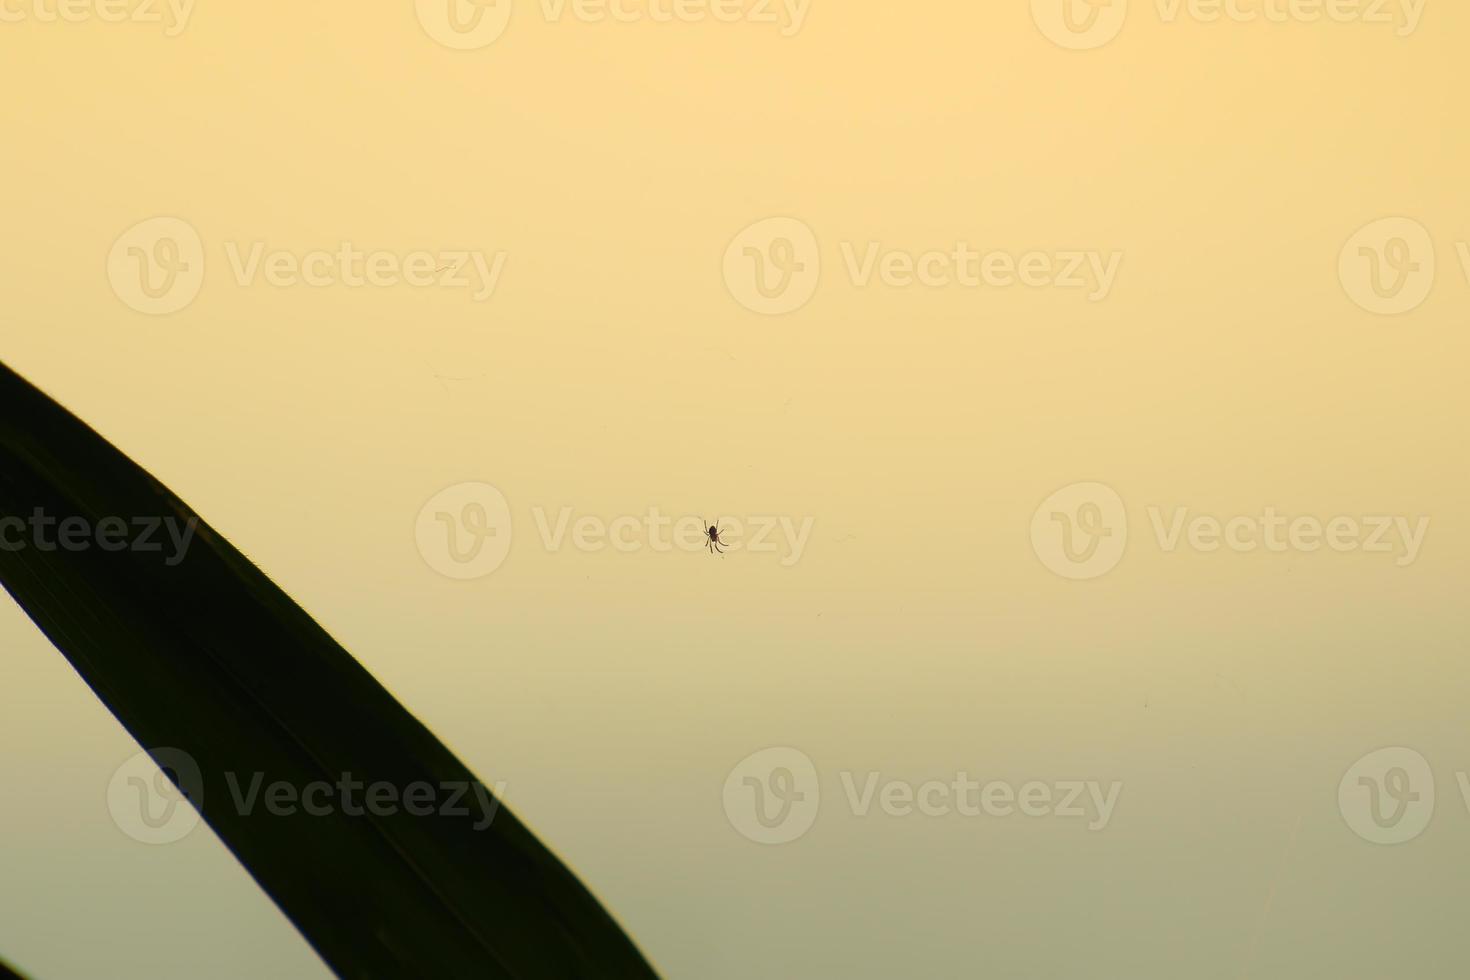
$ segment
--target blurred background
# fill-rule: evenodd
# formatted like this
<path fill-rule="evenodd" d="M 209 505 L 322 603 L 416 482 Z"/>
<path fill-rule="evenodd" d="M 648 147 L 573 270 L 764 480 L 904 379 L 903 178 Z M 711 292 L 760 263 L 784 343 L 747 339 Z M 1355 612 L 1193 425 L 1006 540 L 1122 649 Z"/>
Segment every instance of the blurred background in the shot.
<path fill-rule="evenodd" d="M 1470 846 L 1467 613 L 1466 311 L 1470 306 L 1470 145 L 1461 108 L 1470 12 L 1457 4 L 1308 4 L 1086 3 L 689 2 L 180 3 L 0 4 L 1 359 L 71 409 L 178 493 L 320 621 L 570 863 L 668 977 L 1459 977 Z M 109 781 L 139 749 L 12 601 L 0 602 L 0 954 L 33 977 L 319 977 L 326 968 L 205 826 L 166 846 L 135 841 L 109 812 Z M 1005 787 L 1118 784 L 1109 818 L 903 803 L 908 791 L 961 776 Z M 1339 526 L 1336 545 L 1264 544 L 1271 513 Z M 497 523 L 488 560 L 467 566 L 448 532 L 476 537 L 477 504 Z M 693 520 L 739 523 L 743 546 L 709 554 Z M 1214 546 L 1198 518 L 1237 522 L 1237 546 Z M 683 545 L 649 518 L 687 519 Z M 596 544 L 618 518 L 620 547 Z"/>

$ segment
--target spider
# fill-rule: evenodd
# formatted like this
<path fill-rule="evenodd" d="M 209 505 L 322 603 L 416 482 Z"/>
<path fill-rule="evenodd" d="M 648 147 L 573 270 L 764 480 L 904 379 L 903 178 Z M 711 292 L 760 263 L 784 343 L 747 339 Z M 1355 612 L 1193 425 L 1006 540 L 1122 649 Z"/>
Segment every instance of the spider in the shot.
<path fill-rule="evenodd" d="M 707 544 L 707 548 L 713 553 L 723 554 L 721 547 L 728 547 L 728 543 L 721 540 L 719 535 L 722 533 L 717 524 L 708 526 L 705 528 L 705 534 L 708 539 Z"/>

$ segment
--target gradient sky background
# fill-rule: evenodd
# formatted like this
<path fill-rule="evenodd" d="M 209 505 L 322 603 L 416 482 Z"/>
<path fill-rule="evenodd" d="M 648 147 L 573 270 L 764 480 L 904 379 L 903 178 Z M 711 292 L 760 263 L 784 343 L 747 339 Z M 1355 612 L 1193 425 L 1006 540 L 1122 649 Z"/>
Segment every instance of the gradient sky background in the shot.
<path fill-rule="evenodd" d="M 799 32 L 764 23 L 548 21 L 535 0 L 518 0 L 503 36 L 473 51 L 438 44 L 409 3 L 199 3 L 175 37 L 162 24 L 44 21 L 31 0 L 9 0 L 0 30 L 1 357 L 154 472 L 298 600 L 570 862 L 669 977 L 1461 977 L 1470 818 L 1456 775 L 1468 769 L 1466 394 L 1470 144 L 1463 113 L 1470 9 L 1432 0 L 1407 37 L 1391 23 L 1208 22 L 1133 0 L 1120 34 L 1094 51 L 1067 50 L 1044 35 L 1024 0 L 981 4 L 814 0 Z M 134 842 L 108 816 L 108 780 L 138 748 L 13 603 L 0 605 L 0 954 L 37 978 L 326 976 L 323 965 L 205 827 L 166 847 Z M 1116 813 L 1097 833 L 1074 819 L 852 814 L 840 774 L 921 783 L 966 771 L 983 780 L 1123 782 Z M 1163 550 L 1150 532 L 1149 507 L 1194 514 L 1430 517 L 1416 561 L 1369 553 Z M 507 253 L 494 297 L 475 303 L 464 289 L 239 284 L 225 249 L 337 250 L 345 241 L 362 250 Z M 1058 287 L 855 284 L 842 256 L 882 249 L 1121 252 L 1122 264 L 1106 298 Z M 751 552 L 547 549 L 534 515 L 778 516 L 815 522 L 799 561 Z M 727 815 L 721 791 L 734 765 L 768 745 L 798 748 L 819 771 L 822 810 L 807 834 L 779 847 L 747 841 Z M 108 254 L 125 230 L 156 215 L 185 220 L 203 239 L 205 282 L 192 304 L 166 317 L 135 312 L 109 285 Z M 466 480 L 498 486 L 515 522 L 509 559 L 486 578 L 450 581 L 414 545 L 423 503 Z M 1127 553 L 1105 576 L 1070 582 L 1037 559 L 1031 518 L 1056 490 L 1086 480 L 1111 486 L 1127 508 Z M 819 244 L 820 279 L 809 303 L 780 317 L 751 312 L 721 274 L 727 246 L 750 224 L 776 215 L 804 222 Z M 1338 802 L 1339 780 L 1382 746 L 1408 746 L 1431 764 L 1438 796 L 1425 832 L 1395 847 L 1362 840 Z M 1397 317 L 1370 312 L 1338 256 L 1361 227 L 1393 215 L 1421 223 L 1434 242 L 1428 299 Z"/>

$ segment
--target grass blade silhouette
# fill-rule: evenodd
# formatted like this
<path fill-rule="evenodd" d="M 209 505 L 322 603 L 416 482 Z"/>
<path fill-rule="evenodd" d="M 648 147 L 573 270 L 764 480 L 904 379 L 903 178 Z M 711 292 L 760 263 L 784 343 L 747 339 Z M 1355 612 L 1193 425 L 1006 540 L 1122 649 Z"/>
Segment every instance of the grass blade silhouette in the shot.
<path fill-rule="evenodd" d="M 348 815 L 335 805 L 330 815 L 270 815 L 259 799 L 248 814 L 228 788 L 227 773 L 244 794 L 257 773 L 265 787 L 280 779 L 299 790 L 314 781 L 387 782 L 400 794 L 409 784 L 484 785 L 309 616 L 236 549 L 201 521 L 182 561 L 170 550 L 54 548 L 0 546 L 0 580 L 134 738 L 167 768 L 174 748 L 191 756 L 202 779 L 190 798 L 207 823 L 336 973 L 349 977 L 647 978 L 656 976 L 629 938 L 570 871 L 503 806 L 481 831 L 471 793 L 470 816 Z M 198 520 L 194 512 L 122 452 L 0 363 L 0 517 L 80 518 L 94 530 L 104 518 Z M 0 528 L 0 545 L 18 539 L 14 521 Z"/>

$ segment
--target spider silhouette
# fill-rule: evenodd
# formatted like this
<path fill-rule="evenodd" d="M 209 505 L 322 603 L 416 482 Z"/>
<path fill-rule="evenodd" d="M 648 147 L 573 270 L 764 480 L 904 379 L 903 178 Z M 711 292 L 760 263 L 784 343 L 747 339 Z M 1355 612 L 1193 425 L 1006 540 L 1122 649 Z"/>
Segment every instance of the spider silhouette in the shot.
<path fill-rule="evenodd" d="M 724 542 L 720 538 L 721 531 L 717 525 L 710 525 L 705 527 L 705 534 L 708 539 L 707 544 L 707 549 L 714 553 L 723 554 L 722 547 L 728 547 L 728 543 Z"/>

